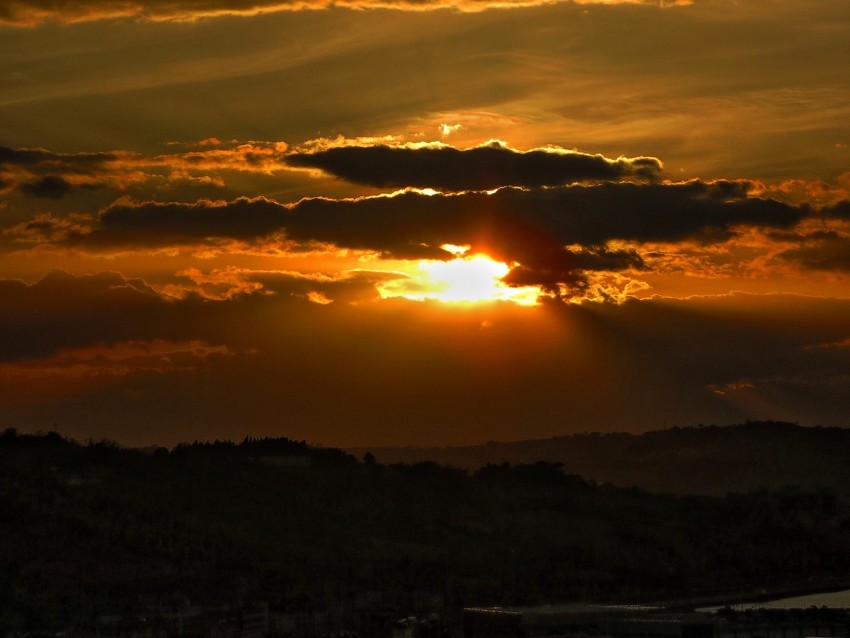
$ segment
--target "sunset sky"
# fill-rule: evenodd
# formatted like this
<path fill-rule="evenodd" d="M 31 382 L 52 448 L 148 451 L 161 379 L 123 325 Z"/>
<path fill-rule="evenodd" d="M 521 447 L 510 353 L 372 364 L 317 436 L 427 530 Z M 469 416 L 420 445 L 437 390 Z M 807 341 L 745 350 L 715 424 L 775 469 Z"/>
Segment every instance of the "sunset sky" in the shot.
<path fill-rule="evenodd" d="M 0 0 L 0 426 L 27 431 L 55 429 L 80 440 L 106 437 L 128 445 L 279 435 L 332 445 L 455 445 L 596 431 L 641 431 L 669 426 L 775 418 L 810 425 L 850 425 L 850 7 L 846 0 L 594 0 L 542 2 L 533 0 Z"/>

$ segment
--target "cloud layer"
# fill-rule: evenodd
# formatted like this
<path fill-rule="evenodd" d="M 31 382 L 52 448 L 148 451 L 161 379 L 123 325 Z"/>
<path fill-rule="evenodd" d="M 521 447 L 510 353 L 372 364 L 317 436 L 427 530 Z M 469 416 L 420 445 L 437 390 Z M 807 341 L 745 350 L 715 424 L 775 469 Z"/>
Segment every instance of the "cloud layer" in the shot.
<path fill-rule="evenodd" d="M 288 166 L 284 161 L 287 145 L 281 142 L 223 143 L 215 139 L 202 141 L 187 149 L 179 144 L 174 152 L 148 156 L 131 150 L 93 153 L 57 153 L 44 149 L 15 148 L 0 146 L 0 194 L 8 194 L 16 191 L 32 197 L 59 199 L 75 191 L 88 191 L 106 188 L 119 192 L 126 192 L 133 188 L 168 185 L 192 185 L 216 188 L 225 186 L 223 175 L 230 177 L 235 174 L 243 173 L 261 176 L 270 176 L 287 170 Z"/>
<path fill-rule="evenodd" d="M 609 250 L 605 246 L 614 239 L 640 243 L 690 241 L 709 244 L 726 241 L 735 235 L 738 226 L 780 229 L 792 227 L 812 212 L 807 206 L 795 206 L 749 195 L 753 184 L 743 181 L 690 182 L 675 184 L 602 183 L 597 185 L 526 189 L 504 188 L 492 193 L 472 192 L 444 195 L 406 191 L 394 195 L 348 199 L 307 198 L 289 206 L 264 198 L 242 198 L 229 202 L 200 201 L 196 203 L 117 203 L 103 210 L 91 221 L 42 217 L 7 229 L 6 235 L 23 244 L 78 248 L 93 251 L 145 250 L 179 246 L 225 246 L 230 240 L 258 244 L 273 238 L 308 245 L 312 243 L 330 244 L 339 248 L 377 252 L 390 259 L 448 259 L 454 257 L 443 244 L 464 245 L 502 261 L 520 264 L 511 281 L 545 285 L 574 283 L 578 270 L 641 268 L 643 260 L 632 250 Z"/>
<path fill-rule="evenodd" d="M 172 144 L 169 153 L 151 156 L 129 151 L 60 154 L 46 150 L 0 147 L 0 178 L 7 197 L 18 196 L 15 211 L 24 199 L 57 201 L 77 193 L 68 210 L 86 193 L 143 193 L 189 183 L 185 201 L 138 201 L 124 196 L 96 213 L 40 213 L 0 227 L 6 250 L 69 249 L 91 255 L 191 251 L 220 256 L 230 251 L 272 251 L 279 254 L 317 250 L 353 250 L 387 259 L 452 259 L 456 254 L 443 245 L 469 246 L 469 254 L 483 253 L 512 265 L 505 282 L 515 286 L 538 286 L 552 293 L 584 294 L 600 279 L 591 273 L 627 273 L 631 279 L 602 285 L 600 289 L 641 287 L 637 273 L 684 272 L 724 277 L 733 272 L 765 273 L 791 267 L 799 271 L 847 272 L 848 204 L 844 187 L 801 181 L 769 187 L 753 180 L 661 181 L 661 161 L 653 157 L 612 158 L 553 147 L 518 152 L 501 141 L 464 149 L 437 143 L 392 143 L 379 139 L 318 139 L 293 148 L 282 142 L 223 142 L 212 137 L 193 144 Z M 296 173 L 326 185 L 318 171 L 375 188 L 399 189 L 390 194 L 344 198 L 308 197 L 288 204 L 266 197 L 195 199 L 192 190 L 202 187 L 212 194 L 247 177 L 274 180 Z M 728 251 L 750 251 L 752 263 L 735 262 Z"/>
<path fill-rule="evenodd" d="M 84 0 L 58 3 L 53 0 L 6 0 L 0 7 L 0 25 L 34 26 L 46 21 L 70 23 L 110 19 L 129 18 L 156 21 L 188 21 L 221 16 L 252 16 L 283 11 L 327 8 L 332 5 L 357 9 L 386 8 L 418 11 L 449 8 L 462 11 L 478 11 L 495 8 L 525 7 L 546 4 L 546 0 L 334 0 L 289 0 L 282 2 L 278 0 L 148 0 L 141 2 L 134 0 Z M 645 4 L 655 6 L 689 5 L 692 0 L 574 0 L 579 4 Z"/>
<path fill-rule="evenodd" d="M 553 147 L 518 152 L 499 140 L 466 150 L 438 143 L 360 145 L 344 138 L 337 140 L 312 140 L 293 151 L 283 142 L 223 143 L 216 139 L 204 140 L 187 149 L 175 144 L 175 152 L 151 156 L 129 151 L 115 151 L 107 153 L 56 153 L 43 149 L 20 149 L 0 146 L 0 192 L 16 190 L 34 197 L 60 198 L 74 190 L 107 187 L 118 190 L 156 180 L 223 186 L 235 174 L 241 173 L 265 176 L 279 175 L 287 170 L 316 169 L 355 183 L 382 188 L 431 188 L 447 191 L 488 190 L 504 186 L 542 187 L 581 182 L 634 180 L 651 181 L 661 177 L 661 161 L 654 157 L 611 158 Z"/>
<path fill-rule="evenodd" d="M 420 187 L 446 191 L 487 190 L 503 186 L 523 186 L 527 187 L 558 186 L 581 181 L 618 181 L 626 178 L 653 179 L 659 176 L 662 167 L 659 159 L 648 157 L 608 159 L 600 155 L 593 155 L 556 148 L 515 151 L 498 141 L 479 147 L 463 150 L 448 146 L 343 146 L 310 153 L 295 153 L 286 158 L 291 165 L 316 168 L 350 181 L 385 188 Z"/>

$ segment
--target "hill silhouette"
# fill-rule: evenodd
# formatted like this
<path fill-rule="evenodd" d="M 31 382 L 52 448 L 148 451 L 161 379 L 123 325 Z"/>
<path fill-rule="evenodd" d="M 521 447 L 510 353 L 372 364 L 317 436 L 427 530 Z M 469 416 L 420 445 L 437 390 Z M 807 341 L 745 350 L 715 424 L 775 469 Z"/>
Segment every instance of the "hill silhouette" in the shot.
<path fill-rule="evenodd" d="M 677 597 L 731 596 L 755 591 L 804 590 L 843 584 L 850 571 L 850 509 L 847 498 L 831 490 L 785 489 L 715 497 L 652 494 L 639 489 L 599 485 L 563 471 L 558 463 L 488 464 L 473 472 L 432 463 L 386 464 L 284 438 L 187 444 L 171 449 L 128 450 L 106 441 L 81 445 L 55 434 L 23 435 L 7 429 L 0 440 L 0 624 L 11 636 L 33 631 L 70 631 L 105 615 L 154 618 L 158 610 L 189 600 L 210 609 L 263 601 L 275 610 L 335 611 L 342 626 L 376 638 L 391 633 L 383 620 L 469 605 L 522 604 L 574 601 L 646 602 Z"/>
<path fill-rule="evenodd" d="M 804 427 L 791 423 L 767 421 L 728 426 L 677 427 L 640 434 L 616 433 L 588 433 L 542 439 L 510 442 L 491 442 L 477 446 L 420 448 L 405 447 L 367 448 L 377 459 L 386 463 L 431 461 L 446 465 L 474 470 L 490 463 L 532 463 L 539 461 L 562 464 L 565 472 L 575 474 L 589 480 L 621 486 L 636 486 L 654 492 L 713 495 L 792 486 L 807 488 L 825 487 L 850 495 L 850 430 L 832 427 Z M 357 455 L 367 452 L 366 448 L 348 450 Z"/>

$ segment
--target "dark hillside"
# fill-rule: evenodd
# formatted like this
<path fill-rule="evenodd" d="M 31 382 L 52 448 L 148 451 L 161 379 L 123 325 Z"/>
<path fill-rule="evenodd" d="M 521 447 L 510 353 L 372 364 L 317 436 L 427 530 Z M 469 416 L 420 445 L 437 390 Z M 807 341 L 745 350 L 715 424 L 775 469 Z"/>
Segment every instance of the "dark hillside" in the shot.
<path fill-rule="evenodd" d="M 82 446 L 55 435 L 27 436 L 6 432 L 0 440 L 0 624 L 20 630 L 65 629 L 109 613 L 127 617 L 188 600 L 209 607 L 264 601 L 279 610 L 335 610 L 353 623 L 355 604 L 367 592 L 386 618 L 461 606 L 576 601 L 648 601 L 679 596 L 805 588 L 843 582 L 850 574 L 850 512 L 844 499 L 826 490 L 789 490 L 723 497 L 654 495 L 640 490 L 594 485 L 550 463 L 488 465 L 473 473 L 429 463 L 388 465 L 360 461 L 338 450 L 318 449 L 286 439 L 186 445 L 144 453 L 105 443 Z"/>
<path fill-rule="evenodd" d="M 841 428 L 806 427 L 780 422 L 750 422 L 735 426 L 707 426 L 661 430 L 637 435 L 624 433 L 599 434 L 595 433 L 503 443 L 493 442 L 478 446 L 447 448 L 373 448 L 369 449 L 381 462 L 418 462 L 426 460 L 473 470 L 490 463 L 531 463 L 542 461 L 563 464 L 564 471 L 592 480 L 623 486 L 636 486 L 650 491 L 683 494 L 723 495 L 727 493 L 795 486 L 807 489 L 825 487 L 850 495 L 850 430 Z M 368 450 L 349 450 L 360 456 Z"/>

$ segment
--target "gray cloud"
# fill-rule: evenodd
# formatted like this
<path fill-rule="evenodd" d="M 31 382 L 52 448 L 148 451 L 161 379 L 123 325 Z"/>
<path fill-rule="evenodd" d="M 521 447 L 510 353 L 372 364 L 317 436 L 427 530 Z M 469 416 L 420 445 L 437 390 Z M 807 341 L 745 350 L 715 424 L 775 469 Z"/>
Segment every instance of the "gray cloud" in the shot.
<path fill-rule="evenodd" d="M 148 202 L 136 205 L 122 204 L 110 206 L 99 215 L 99 224 L 90 235 L 77 236 L 76 240 L 83 244 L 99 245 L 106 248 L 113 246 L 134 247 L 156 247 L 200 243 L 208 239 L 225 239 L 252 240 L 283 229 L 286 224 L 287 209 L 280 204 L 263 198 L 252 199 L 240 198 L 226 204 L 204 201 L 193 204 L 164 203 Z"/>
<path fill-rule="evenodd" d="M 380 187 L 428 187 L 445 191 L 487 190 L 503 186 L 523 186 L 527 187 L 558 186 L 579 181 L 615 181 L 625 178 L 656 179 L 661 171 L 661 163 L 657 158 L 647 157 L 608 159 L 602 156 L 556 149 L 517 151 L 497 143 L 464 150 L 448 146 L 436 147 L 349 146 L 331 148 L 317 152 L 290 154 L 286 161 L 295 166 L 316 168 L 350 181 Z"/>
<path fill-rule="evenodd" d="M 0 146 L 0 189 L 8 187 L 29 196 L 41 198 L 60 199 L 75 190 L 92 190 L 106 184 L 110 176 L 114 177 L 115 169 L 108 168 L 108 164 L 117 160 L 118 156 L 112 153 L 83 153 L 61 154 L 42 149 L 15 148 Z"/>
<path fill-rule="evenodd" d="M 62 197 L 73 189 L 73 185 L 60 176 L 49 175 L 32 182 L 25 182 L 18 188 L 23 193 L 37 197 L 45 198 L 58 199 Z"/>
<path fill-rule="evenodd" d="M 116 204 L 103 210 L 91 228 L 71 228 L 61 219 L 38 219 L 38 225 L 22 224 L 5 232 L 22 238 L 62 236 L 59 244 L 93 250 L 140 249 L 179 245 L 218 244 L 225 240 L 258 241 L 277 232 L 296 242 L 324 242 L 343 248 L 377 251 L 387 257 L 448 259 L 452 255 L 439 247 L 443 244 L 471 245 L 473 252 L 484 252 L 498 259 L 521 264 L 526 270 L 515 276 L 527 281 L 535 271 L 542 282 L 572 282 L 576 271 L 603 268 L 642 267 L 638 254 L 605 250 L 604 245 L 613 239 L 638 242 L 695 240 L 708 243 L 730 239 L 738 225 L 790 228 L 810 212 L 807 206 L 797 207 L 775 201 L 748 196 L 750 183 L 725 181 L 707 182 L 693 181 L 679 184 L 604 183 L 599 185 L 536 189 L 504 188 L 493 194 L 478 192 L 430 196 L 416 192 L 347 200 L 309 198 L 288 206 L 263 198 L 224 202 Z M 587 248 L 582 253 L 566 249 L 575 243 Z"/>
<path fill-rule="evenodd" d="M 795 207 L 770 200 L 748 197 L 749 184 L 742 182 L 691 182 L 681 184 L 613 184 L 530 190 L 507 188 L 490 195 L 481 192 L 437 197 L 408 192 L 399 196 L 343 201 L 319 199 L 304 200 L 294 208 L 286 226 L 287 236 L 296 239 L 315 239 L 347 247 L 377 250 L 396 257 L 419 258 L 426 249 L 438 256 L 441 243 L 467 244 L 498 259 L 518 262 L 534 270 L 559 273 L 571 272 L 586 265 L 563 247 L 574 244 L 597 248 L 612 240 L 651 241 L 674 241 L 693 239 L 711 243 L 731 238 L 737 224 L 783 228 L 792 226 L 809 212 L 806 207 Z M 625 260 L 637 265 L 635 256 Z"/>
<path fill-rule="evenodd" d="M 799 246 L 781 252 L 776 256 L 780 259 L 796 263 L 804 269 L 837 272 L 850 272 L 850 238 L 835 232 L 818 232 L 798 237 Z"/>
<path fill-rule="evenodd" d="M 56 153 L 43 149 L 25 149 L 0 146 L 0 167 L 17 166 L 26 167 L 43 166 L 50 170 L 61 169 L 65 172 L 84 174 L 89 174 L 103 164 L 117 159 L 117 155 L 110 153 L 80 153 L 66 154 Z"/>

